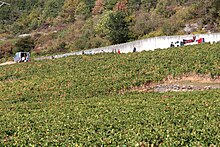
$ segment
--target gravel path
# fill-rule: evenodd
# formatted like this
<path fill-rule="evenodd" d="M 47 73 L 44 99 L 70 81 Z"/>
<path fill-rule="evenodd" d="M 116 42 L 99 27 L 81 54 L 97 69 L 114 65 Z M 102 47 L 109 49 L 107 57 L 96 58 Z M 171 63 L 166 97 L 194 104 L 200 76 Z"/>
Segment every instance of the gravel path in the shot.
<path fill-rule="evenodd" d="M 212 81 L 206 80 L 208 81 L 204 83 L 203 80 L 200 79 L 199 81 L 190 81 L 192 82 L 186 81 L 182 81 L 184 80 L 177 81 L 170 83 L 165 82 L 165 83 L 158 84 L 152 83 L 139 86 L 135 86 L 130 89 L 131 90 L 125 90 L 123 89 L 119 92 L 121 93 L 125 93 L 126 91 L 130 91 L 147 92 L 157 92 L 161 93 L 168 92 L 183 92 L 196 91 L 200 91 L 216 89 L 220 89 L 220 83 L 219 79 L 215 80 L 216 81 Z"/>
<path fill-rule="evenodd" d="M 203 86 L 187 85 L 177 85 L 173 84 L 175 85 L 158 85 L 152 88 L 155 89 L 152 91 L 157 92 L 167 92 L 174 91 L 178 92 L 183 91 L 200 91 L 207 90 L 216 89 L 220 89 L 220 83 L 219 85 L 215 85 L 207 84 L 207 86 Z"/>

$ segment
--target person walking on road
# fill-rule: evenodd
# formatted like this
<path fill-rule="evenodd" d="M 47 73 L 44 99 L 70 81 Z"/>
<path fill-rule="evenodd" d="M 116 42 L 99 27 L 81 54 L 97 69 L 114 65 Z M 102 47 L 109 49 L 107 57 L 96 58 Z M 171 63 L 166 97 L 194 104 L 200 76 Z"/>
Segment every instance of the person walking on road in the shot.
<path fill-rule="evenodd" d="M 133 50 L 133 52 L 136 52 L 136 47 L 134 47 Z"/>

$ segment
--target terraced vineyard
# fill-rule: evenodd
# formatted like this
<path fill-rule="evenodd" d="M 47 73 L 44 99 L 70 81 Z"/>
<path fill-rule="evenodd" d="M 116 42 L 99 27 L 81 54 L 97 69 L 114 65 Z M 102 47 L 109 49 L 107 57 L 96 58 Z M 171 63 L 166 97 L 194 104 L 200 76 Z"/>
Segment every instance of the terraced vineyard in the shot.
<path fill-rule="evenodd" d="M 220 74 L 220 44 L 211 45 L 205 43 L 204 45 L 192 46 L 147 52 L 124 54 L 103 54 L 91 56 L 76 56 L 60 59 L 43 61 L 5 66 L 0 67 L 0 87 L 1 91 L 0 96 L 0 123 L 1 127 L 0 134 L 0 139 L 1 145 L 38 145 L 42 146 L 53 145 L 77 145 L 88 146 L 95 145 L 99 146 L 104 145 L 115 145 L 140 146 L 144 145 L 165 146 L 193 146 L 200 145 L 204 146 L 219 145 L 220 139 L 220 107 L 219 90 L 202 91 L 192 92 L 147 93 L 129 92 L 132 87 L 161 81 L 168 76 L 176 77 L 186 73 L 202 74 L 209 75 L 213 78 L 217 78 Z M 121 95 L 121 91 L 129 91 Z"/>

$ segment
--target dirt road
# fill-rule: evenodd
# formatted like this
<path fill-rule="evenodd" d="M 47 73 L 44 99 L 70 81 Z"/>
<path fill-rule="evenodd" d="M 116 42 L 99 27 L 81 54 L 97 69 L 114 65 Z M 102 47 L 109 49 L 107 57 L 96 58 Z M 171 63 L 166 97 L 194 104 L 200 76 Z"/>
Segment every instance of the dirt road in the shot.
<path fill-rule="evenodd" d="M 17 62 L 11 61 L 6 61 L 8 62 L 1 63 L 0 66 L 8 65 L 15 64 Z"/>

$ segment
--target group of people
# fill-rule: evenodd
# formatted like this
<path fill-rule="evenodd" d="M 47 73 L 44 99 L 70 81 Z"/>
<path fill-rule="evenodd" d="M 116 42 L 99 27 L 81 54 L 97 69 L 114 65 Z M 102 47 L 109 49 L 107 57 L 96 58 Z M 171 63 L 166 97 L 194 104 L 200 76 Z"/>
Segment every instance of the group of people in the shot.
<path fill-rule="evenodd" d="M 121 54 L 121 53 L 120 49 L 114 49 L 113 48 L 112 53 L 116 53 Z M 133 49 L 133 52 L 137 52 L 137 50 L 135 46 Z M 86 54 L 84 53 L 86 52 L 82 51 L 82 55 Z M 104 53 L 106 52 L 104 50 L 100 50 Z"/>
<path fill-rule="evenodd" d="M 120 49 L 114 49 L 113 48 L 112 53 L 116 53 L 120 54 L 121 53 Z M 133 52 L 137 52 L 137 50 L 135 46 L 133 49 Z"/>

